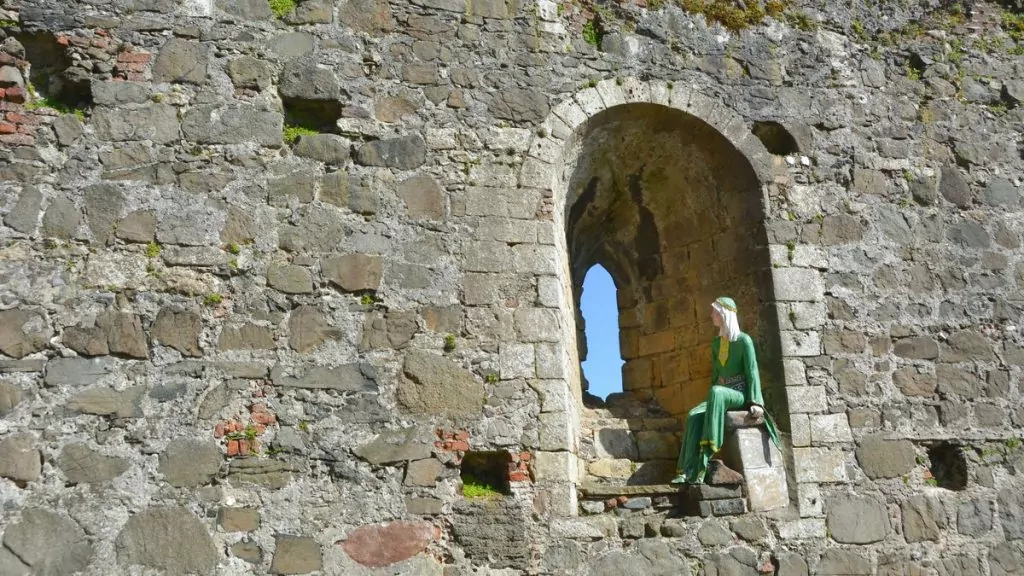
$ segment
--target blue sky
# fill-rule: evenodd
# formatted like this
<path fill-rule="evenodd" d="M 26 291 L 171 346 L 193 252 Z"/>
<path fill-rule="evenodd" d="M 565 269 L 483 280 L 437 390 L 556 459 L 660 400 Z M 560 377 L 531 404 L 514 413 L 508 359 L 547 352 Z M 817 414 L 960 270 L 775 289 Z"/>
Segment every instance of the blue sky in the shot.
<path fill-rule="evenodd" d="M 622 391 L 621 368 L 623 361 L 620 356 L 618 329 L 618 318 L 615 287 L 610 275 L 603 267 L 596 265 L 589 270 L 584 279 L 582 296 L 580 305 L 585 324 L 585 328 L 588 350 L 587 360 L 582 363 L 584 374 L 590 384 L 589 393 L 605 399 L 609 393 Z"/>

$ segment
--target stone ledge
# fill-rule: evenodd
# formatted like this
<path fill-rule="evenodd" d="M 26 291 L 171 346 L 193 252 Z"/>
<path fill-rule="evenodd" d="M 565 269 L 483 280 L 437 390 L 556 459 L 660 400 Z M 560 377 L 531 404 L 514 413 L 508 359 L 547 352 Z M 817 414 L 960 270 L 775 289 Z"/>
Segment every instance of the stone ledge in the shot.
<path fill-rule="evenodd" d="M 698 485 L 681 485 L 660 484 L 656 485 L 636 485 L 632 486 L 612 485 L 581 485 L 578 490 L 581 498 L 596 499 L 601 499 L 620 496 L 634 497 L 639 496 L 669 496 L 673 495 L 686 496 L 694 500 L 716 500 L 742 498 L 743 492 L 741 487 L 717 487 L 704 484 Z"/>

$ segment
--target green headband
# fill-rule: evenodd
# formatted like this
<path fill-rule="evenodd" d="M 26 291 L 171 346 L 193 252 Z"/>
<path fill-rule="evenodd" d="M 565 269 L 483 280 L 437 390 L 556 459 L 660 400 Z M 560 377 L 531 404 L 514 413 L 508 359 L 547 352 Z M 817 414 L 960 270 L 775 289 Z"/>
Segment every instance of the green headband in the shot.
<path fill-rule="evenodd" d="M 735 313 L 737 309 L 735 302 L 730 298 L 725 296 L 717 298 L 715 302 L 719 305 L 725 309 Z"/>

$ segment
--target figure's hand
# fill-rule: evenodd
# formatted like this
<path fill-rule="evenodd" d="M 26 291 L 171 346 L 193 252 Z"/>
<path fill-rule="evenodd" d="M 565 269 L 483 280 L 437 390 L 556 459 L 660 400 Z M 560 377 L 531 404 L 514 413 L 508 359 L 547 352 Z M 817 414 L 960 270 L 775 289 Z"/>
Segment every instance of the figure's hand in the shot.
<path fill-rule="evenodd" d="M 751 420 L 759 420 L 763 418 L 764 412 L 763 407 L 755 405 L 749 408 L 749 412 Z"/>

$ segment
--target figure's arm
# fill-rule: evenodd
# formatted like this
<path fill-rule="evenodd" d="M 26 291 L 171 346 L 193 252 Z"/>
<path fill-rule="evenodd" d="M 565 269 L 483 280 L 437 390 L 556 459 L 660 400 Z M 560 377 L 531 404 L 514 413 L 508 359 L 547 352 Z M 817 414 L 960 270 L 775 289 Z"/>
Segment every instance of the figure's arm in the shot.
<path fill-rule="evenodd" d="M 759 406 L 763 406 L 763 400 L 760 382 L 758 366 L 753 341 L 747 334 L 742 338 L 744 349 L 744 365 L 745 375 L 747 382 L 747 400 L 748 404 Z"/>

